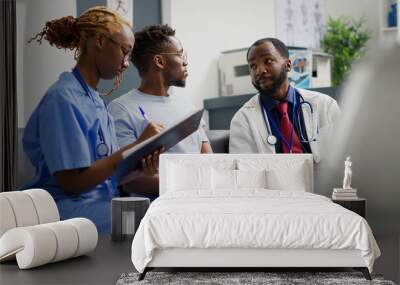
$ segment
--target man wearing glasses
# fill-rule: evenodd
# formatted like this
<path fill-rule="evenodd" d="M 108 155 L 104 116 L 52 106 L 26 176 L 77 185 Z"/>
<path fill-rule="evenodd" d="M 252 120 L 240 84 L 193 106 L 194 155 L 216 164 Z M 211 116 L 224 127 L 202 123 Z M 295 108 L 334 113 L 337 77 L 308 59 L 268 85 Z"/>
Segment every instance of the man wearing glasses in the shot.
<path fill-rule="evenodd" d="M 108 105 L 108 109 L 114 119 L 118 143 L 122 147 L 136 140 L 146 127 L 148 120 L 163 124 L 167 128 L 184 117 L 191 112 L 195 110 L 195 106 L 190 102 L 186 96 L 179 96 L 169 95 L 168 91 L 171 86 L 185 87 L 188 74 L 187 68 L 188 64 L 187 55 L 180 42 L 175 36 L 175 31 L 167 25 L 152 25 L 145 28 L 141 31 L 135 33 L 135 43 L 131 59 L 139 73 L 141 80 L 139 87 L 114 100 Z M 213 152 L 204 130 L 204 122 L 203 127 L 166 152 L 173 153 L 208 153 Z M 135 181 L 137 190 L 138 178 L 143 184 L 143 192 L 137 194 L 151 193 L 158 196 L 158 177 L 138 177 Z M 146 115 L 141 114 L 141 108 Z"/>

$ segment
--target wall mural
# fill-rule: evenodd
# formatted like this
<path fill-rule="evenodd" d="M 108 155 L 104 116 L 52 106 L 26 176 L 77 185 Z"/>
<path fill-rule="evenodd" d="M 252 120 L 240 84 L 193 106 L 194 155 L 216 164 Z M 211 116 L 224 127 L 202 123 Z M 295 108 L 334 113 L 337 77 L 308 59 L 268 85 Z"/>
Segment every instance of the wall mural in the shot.
<path fill-rule="evenodd" d="M 133 0 L 107 0 L 107 7 L 117 12 L 122 16 L 128 21 L 131 23 L 133 23 Z"/>
<path fill-rule="evenodd" d="M 320 49 L 320 42 L 323 36 L 326 15 L 325 6 L 325 0 L 275 0 L 276 18 L 276 31 L 277 37 L 283 41 L 286 45 L 290 46 L 305 47 L 309 48 Z"/>

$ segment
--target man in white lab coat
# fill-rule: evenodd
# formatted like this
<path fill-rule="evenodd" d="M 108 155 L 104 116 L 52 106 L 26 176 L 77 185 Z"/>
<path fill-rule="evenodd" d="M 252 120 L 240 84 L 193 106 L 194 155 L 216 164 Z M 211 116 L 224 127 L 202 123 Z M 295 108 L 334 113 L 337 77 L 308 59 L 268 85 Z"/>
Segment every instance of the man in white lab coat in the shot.
<path fill-rule="evenodd" d="M 334 124 L 340 116 L 340 110 L 336 101 L 327 95 L 318 92 L 294 88 L 289 83 L 288 76 L 291 66 L 287 47 L 280 40 L 273 38 L 265 38 L 257 41 L 248 49 L 247 58 L 252 82 L 259 93 L 250 99 L 233 117 L 230 127 L 230 142 L 229 147 L 230 153 L 312 153 L 315 162 L 319 162 L 324 153 L 323 148 L 329 139 Z"/>

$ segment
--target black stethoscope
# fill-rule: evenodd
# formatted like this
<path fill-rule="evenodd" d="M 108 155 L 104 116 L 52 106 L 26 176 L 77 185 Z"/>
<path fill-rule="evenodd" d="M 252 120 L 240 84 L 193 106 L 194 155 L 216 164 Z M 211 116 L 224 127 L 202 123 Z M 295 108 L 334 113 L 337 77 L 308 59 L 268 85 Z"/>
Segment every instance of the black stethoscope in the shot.
<path fill-rule="evenodd" d="M 98 133 L 100 141 L 101 142 L 97 144 L 96 149 L 96 153 L 99 158 L 103 158 L 107 156 L 109 152 L 110 149 L 106 142 L 104 134 L 102 129 L 101 124 L 99 126 Z M 90 94 L 90 91 L 87 85 L 79 71 L 76 67 L 75 67 L 72 72 L 84 90 L 85 92 L 92 100 L 95 104 L 94 100 Z M 108 123 L 108 128 L 110 124 L 110 119 L 107 115 Z M 104 107 L 105 106 L 106 108 L 106 106 L 103 100 Z"/>
<path fill-rule="evenodd" d="M 280 138 L 282 142 L 286 144 L 289 150 L 291 150 L 293 143 L 294 138 L 293 134 L 296 123 L 297 122 L 299 133 L 299 140 L 304 143 L 309 143 L 315 141 L 318 133 L 318 128 L 315 115 L 314 110 L 310 102 L 304 100 L 303 95 L 296 93 L 299 99 L 298 104 L 295 97 L 293 107 L 292 114 L 293 122 L 291 131 L 290 142 L 287 142 L 285 138 L 281 134 L 280 130 L 277 125 L 272 116 L 268 116 L 270 111 L 267 112 L 261 100 L 261 95 L 259 95 L 259 102 L 262 109 L 263 118 L 268 132 L 267 139 L 267 143 L 271 145 L 275 145 L 278 141 L 276 136 L 272 132 L 271 126 Z M 312 119 L 312 126 L 313 132 L 311 137 L 307 139 L 307 134 L 305 134 L 305 130 L 302 129 L 300 121 L 300 113 L 304 104 L 309 108 Z"/>

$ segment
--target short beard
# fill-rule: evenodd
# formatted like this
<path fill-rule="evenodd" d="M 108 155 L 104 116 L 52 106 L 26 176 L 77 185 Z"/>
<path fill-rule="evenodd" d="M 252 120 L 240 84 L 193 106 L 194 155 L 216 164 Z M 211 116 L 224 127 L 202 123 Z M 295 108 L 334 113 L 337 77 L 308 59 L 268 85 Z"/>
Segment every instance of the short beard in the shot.
<path fill-rule="evenodd" d="M 186 80 L 178 80 L 171 82 L 171 86 L 179 87 L 183 87 L 182 88 L 186 86 Z"/>
<path fill-rule="evenodd" d="M 287 73 L 283 64 L 278 78 L 269 89 L 262 89 L 260 85 L 256 82 L 257 83 L 252 82 L 253 86 L 259 91 L 262 96 L 274 97 L 274 96 L 278 90 L 282 85 L 286 79 L 287 77 Z"/>

